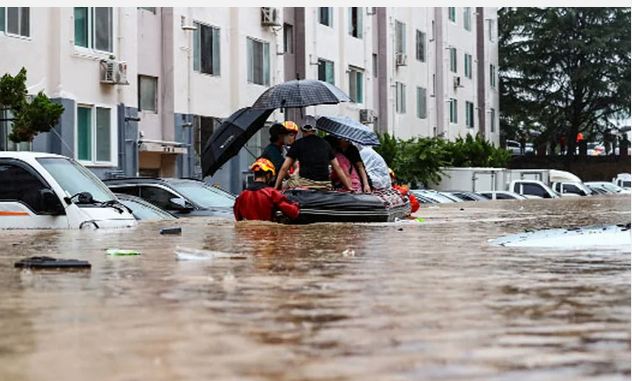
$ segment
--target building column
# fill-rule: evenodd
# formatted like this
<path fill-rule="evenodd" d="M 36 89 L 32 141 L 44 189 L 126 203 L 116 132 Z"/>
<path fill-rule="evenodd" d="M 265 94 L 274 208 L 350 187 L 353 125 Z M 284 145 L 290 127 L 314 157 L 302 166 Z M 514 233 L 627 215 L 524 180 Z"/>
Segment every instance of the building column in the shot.
<path fill-rule="evenodd" d="M 445 89 L 444 76 L 445 67 L 444 66 L 444 51 L 447 46 L 444 46 L 443 23 L 443 7 L 435 7 L 434 10 L 435 28 L 434 32 L 436 58 L 435 61 L 435 82 L 436 122 L 436 132 L 437 136 L 443 136 L 447 138 L 446 121 L 444 114 L 445 105 L 448 100 L 447 93 Z"/>
<path fill-rule="evenodd" d="M 388 62 L 387 45 L 387 35 L 388 31 L 387 22 L 387 11 L 385 7 L 379 7 L 377 10 L 377 49 L 378 53 L 377 60 L 377 74 L 378 88 L 377 111 L 378 111 L 376 127 L 378 133 L 388 133 L 388 91 L 389 89 L 387 71 Z"/>
<path fill-rule="evenodd" d="M 485 138 L 486 134 L 486 123 L 485 80 L 485 44 L 484 21 L 484 7 L 476 7 L 476 40 L 477 62 L 477 97 L 478 117 L 479 133 L 481 137 Z"/>

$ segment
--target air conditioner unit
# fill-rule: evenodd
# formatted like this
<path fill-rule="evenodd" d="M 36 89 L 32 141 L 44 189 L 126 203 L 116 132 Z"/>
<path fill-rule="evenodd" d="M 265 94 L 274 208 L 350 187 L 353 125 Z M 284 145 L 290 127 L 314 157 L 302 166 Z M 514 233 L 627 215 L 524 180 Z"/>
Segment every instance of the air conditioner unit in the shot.
<path fill-rule="evenodd" d="M 373 110 L 369 109 L 361 109 L 359 112 L 359 117 L 360 123 L 365 124 L 369 124 L 374 122 L 376 118 L 376 116 Z"/>
<path fill-rule="evenodd" d="M 127 66 L 126 62 L 112 60 L 108 59 L 109 60 L 102 60 L 100 63 L 100 82 L 106 84 L 113 84 L 128 85 L 129 83 L 127 80 Z"/>
<path fill-rule="evenodd" d="M 407 55 L 403 53 L 396 53 L 396 66 L 406 66 L 407 64 Z"/>
<path fill-rule="evenodd" d="M 455 89 L 459 87 L 462 87 L 461 82 L 461 78 L 460 76 L 456 76 L 455 78 L 454 76 L 454 87 Z"/>
<path fill-rule="evenodd" d="M 278 13 L 277 8 L 269 7 L 261 7 L 261 25 L 264 26 L 280 26 L 280 24 L 278 20 Z"/>
<path fill-rule="evenodd" d="M 366 10 L 368 16 L 376 15 L 377 11 L 377 8 L 375 7 L 367 7 Z"/>

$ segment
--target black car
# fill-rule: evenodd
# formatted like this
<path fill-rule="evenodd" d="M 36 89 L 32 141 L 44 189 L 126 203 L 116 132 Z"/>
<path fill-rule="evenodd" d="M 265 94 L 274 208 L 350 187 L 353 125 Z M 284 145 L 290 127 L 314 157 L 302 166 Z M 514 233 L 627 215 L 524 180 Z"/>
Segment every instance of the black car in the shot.
<path fill-rule="evenodd" d="M 174 220 L 177 218 L 170 213 L 138 197 L 127 194 L 119 193 L 115 193 L 117 199 L 124 205 L 131 210 L 134 217 L 138 220 Z"/>
<path fill-rule="evenodd" d="M 193 216 L 212 216 L 229 218 L 233 217 L 232 209 L 236 198 L 231 194 L 218 188 L 208 185 L 200 180 L 169 178 L 122 178 L 103 181 L 113 192 L 127 194 L 139 197 L 166 211 L 178 217 Z"/>
<path fill-rule="evenodd" d="M 446 193 L 448 193 L 463 200 L 464 201 L 487 201 L 489 200 L 485 197 L 479 194 L 474 192 L 464 191 L 450 191 Z"/>

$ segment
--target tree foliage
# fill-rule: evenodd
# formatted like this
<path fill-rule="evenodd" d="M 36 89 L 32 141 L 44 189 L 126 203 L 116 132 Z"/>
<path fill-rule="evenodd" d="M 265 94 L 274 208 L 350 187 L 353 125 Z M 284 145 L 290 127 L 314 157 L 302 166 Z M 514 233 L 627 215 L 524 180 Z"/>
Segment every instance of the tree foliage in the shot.
<path fill-rule="evenodd" d="M 499 12 L 499 72 L 500 78 L 501 128 L 506 138 L 516 138 L 530 130 L 541 132 L 535 143 L 555 142 L 563 135 L 569 147 L 567 151 L 570 156 L 575 153 L 575 138 L 578 132 L 588 135 L 602 133 L 613 126 L 612 120 L 630 117 L 630 8 L 502 8 Z"/>
<path fill-rule="evenodd" d="M 394 137 L 388 134 L 380 135 L 380 146 L 374 148 L 382 156 L 401 181 L 408 182 L 415 188 L 419 183 L 427 187 L 431 184 L 440 182 L 443 167 L 503 167 L 507 165 L 511 156 L 509 152 L 501 148 L 496 147 L 478 135 L 474 137 L 468 134 L 465 138 L 457 138 L 454 142 L 435 137 L 418 137 L 405 140 Z"/>
<path fill-rule="evenodd" d="M 13 116 L 13 126 L 9 138 L 14 142 L 32 141 L 35 136 L 41 132 L 48 132 L 59 120 L 64 110 L 63 106 L 53 102 L 41 91 L 29 102 L 26 84 L 27 73 L 25 68 L 22 68 L 16 76 L 6 74 L 0 78 L 0 109 L 5 109 L 10 110 Z"/>

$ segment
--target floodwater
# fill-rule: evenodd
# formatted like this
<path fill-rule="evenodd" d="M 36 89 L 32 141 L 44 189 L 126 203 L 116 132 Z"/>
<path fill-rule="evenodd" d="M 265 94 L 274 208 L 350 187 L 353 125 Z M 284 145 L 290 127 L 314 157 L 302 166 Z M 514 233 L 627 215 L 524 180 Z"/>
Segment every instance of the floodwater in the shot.
<path fill-rule="evenodd" d="M 628 247 L 583 250 L 507 248 L 488 244 L 489 239 L 526 230 L 630 222 L 630 199 L 625 197 L 594 198 L 466 203 L 429 208 L 425 205 L 418 214 L 425 222 L 382 224 L 287 226 L 264 223 L 240 223 L 203 219 L 182 219 L 174 222 L 144 223 L 133 229 L 113 231 L 0 231 L 0 380 L 338 380 L 630 380 L 630 253 Z M 90 260 L 93 266 L 90 272 L 20 271 L 12 263 L 28 255 L 44 255 Z M 214 259 L 177 261 L 175 251 L 217 254 Z M 141 249 L 139 257 L 106 257 L 107 248 Z M 184 230 L 181 236 L 159 236 L 160 227 L 178 225 Z"/>

